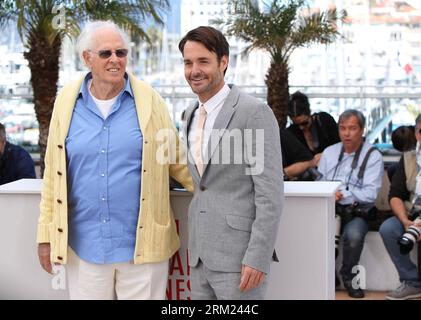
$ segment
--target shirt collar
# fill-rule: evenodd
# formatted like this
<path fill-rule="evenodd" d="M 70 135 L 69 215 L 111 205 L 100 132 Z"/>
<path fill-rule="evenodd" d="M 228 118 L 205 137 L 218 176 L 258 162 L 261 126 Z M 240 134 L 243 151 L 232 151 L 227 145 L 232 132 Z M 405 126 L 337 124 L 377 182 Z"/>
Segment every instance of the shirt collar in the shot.
<path fill-rule="evenodd" d="M 92 74 L 90 71 L 85 77 L 85 78 L 79 91 L 79 98 L 81 95 L 83 99 L 85 99 L 89 96 L 88 85 L 89 80 L 93 79 L 92 78 Z M 125 84 L 122 90 L 122 92 L 127 92 L 130 96 L 134 97 L 133 94 L 127 72 L 124 76 L 125 80 Z"/>
<path fill-rule="evenodd" d="M 221 103 L 222 102 L 226 99 L 230 92 L 230 88 L 226 83 L 213 97 L 204 103 L 203 104 L 205 109 L 207 113 L 208 114 L 215 110 Z M 203 103 L 199 101 L 199 105 Z"/>

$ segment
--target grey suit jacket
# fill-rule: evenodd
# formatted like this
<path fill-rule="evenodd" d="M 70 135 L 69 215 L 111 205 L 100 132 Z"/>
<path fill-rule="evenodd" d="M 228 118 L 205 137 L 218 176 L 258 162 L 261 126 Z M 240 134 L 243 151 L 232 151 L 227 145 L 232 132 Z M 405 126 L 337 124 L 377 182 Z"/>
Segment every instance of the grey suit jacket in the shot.
<path fill-rule="evenodd" d="M 274 247 L 284 200 L 281 147 L 278 124 L 271 109 L 267 105 L 253 97 L 240 92 L 236 86 L 232 86 L 230 93 L 216 119 L 213 132 L 217 137 L 211 135 L 204 161 L 204 173 L 200 178 L 189 149 L 188 156 L 188 164 L 195 186 L 195 192 L 189 208 L 188 224 L 189 232 L 189 265 L 195 267 L 200 259 L 210 270 L 228 272 L 240 272 L 243 264 L 267 273 L 274 253 Z M 194 111 L 198 107 L 197 103 L 186 110 L 187 125 L 184 140 L 188 147 L 188 134 Z M 230 142 L 236 140 L 235 146 Z"/>

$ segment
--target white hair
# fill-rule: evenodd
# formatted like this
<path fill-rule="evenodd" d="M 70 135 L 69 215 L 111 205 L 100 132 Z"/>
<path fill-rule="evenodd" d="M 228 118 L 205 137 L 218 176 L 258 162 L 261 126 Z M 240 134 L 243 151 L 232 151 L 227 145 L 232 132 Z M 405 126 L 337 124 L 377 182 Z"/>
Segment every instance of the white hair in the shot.
<path fill-rule="evenodd" d="M 85 63 L 83 56 L 83 51 L 93 50 L 94 35 L 96 31 L 106 28 L 115 30 L 121 37 L 125 46 L 129 51 L 128 57 L 130 54 L 130 39 L 127 33 L 118 26 L 113 22 L 109 20 L 105 21 L 98 20 L 96 21 L 91 21 L 86 24 L 77 39 L 77 48 L 79 56 L 81 61 Z"/>

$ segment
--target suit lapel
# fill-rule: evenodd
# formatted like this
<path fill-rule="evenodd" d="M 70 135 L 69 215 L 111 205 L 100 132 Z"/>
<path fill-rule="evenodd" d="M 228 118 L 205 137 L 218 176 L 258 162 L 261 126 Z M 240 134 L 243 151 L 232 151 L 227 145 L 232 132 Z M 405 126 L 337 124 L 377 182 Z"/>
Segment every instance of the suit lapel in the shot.
<path fill-rule="evenodd" d="M 191 124 L 194 112 L 198 108 L 199 104 L 197 101 L 192 107 L 186 110 L 186 126 L 185 131 L 186 129 L 185 136 L 186 138 L 187 136 L 187 145 L 190 149 L 190 147 L 188 139 L 188 135 L 190 131 L 191 127 Z"/>
<path fill-rule="evenodd" d="M 240 92 L 236 86 L 232 86 L 229 94 L 218 115 L 213 126 L 213 130 L 219 131 L 227 129 L 232 117 L 236 111 L 234 107 L 238 104 L 239 96 Z M 212 135 L 212 132 L 209 140 L 208 145 L 206 149 L 206 153 L 204 157 L 204 163 L 203 176 L 213 154 L 216 150 L 222 137 L 222 134 Z M 212 138 L 217 140 L 212 142 Z"/>
<path fill-rule="evenodd" d="M 198 108 L 199 104 L 197 101 L 191 108 L 187 109 L 186 114 L 186 122 L 185 135 L 186 139 L 185 144 L 187 148 L 188 152 L 187 153 L 188 163 L 192 169 L 193 170 L 190 170 L 193 177 L 196 181 L 200 181 L 201 178 L 198 172 L 196 165 L 195 165 L 191 151 L 191 147 L 189 141 L 189 133 L 191 129 L 191 125 L 193 117 L 194 111 Z"/>

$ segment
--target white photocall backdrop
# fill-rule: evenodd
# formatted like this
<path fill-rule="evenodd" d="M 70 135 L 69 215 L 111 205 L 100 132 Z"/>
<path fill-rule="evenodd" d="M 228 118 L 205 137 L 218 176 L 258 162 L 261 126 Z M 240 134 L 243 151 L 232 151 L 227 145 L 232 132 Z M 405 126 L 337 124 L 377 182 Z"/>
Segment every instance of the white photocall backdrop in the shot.
<path fill-rule="evenodd" d="M 335 299 L 334 276 L 335 267 L 334 250 L 334 193 L 339 183 L 333 182 L 285 182 L 285 203 L 275 247 L 281 262 L 272 264 L 266 299 Z M 0 264 L 0 299 L 68 299 L 65 271 L 64 267 L 58 267 L 56 276 L 51 276 L 42 270 L 38 262 L 36 236 L 42 180 L 21 180 L 0 187 L 0 250 L 2 257 Z M 177 192 L 171 191 L 171 201 L 181 240 L 181 248 L 171 261 L 167 292 L 167 298 L 173 300 L 184 300 L 190 297 L 189 271 L 187 257 L 187 213 L 191 195 L 185 192 Z"/>

